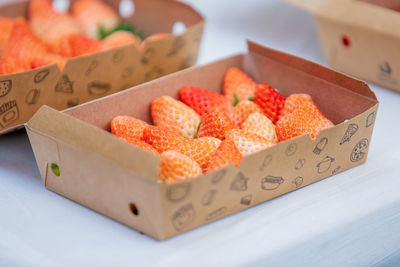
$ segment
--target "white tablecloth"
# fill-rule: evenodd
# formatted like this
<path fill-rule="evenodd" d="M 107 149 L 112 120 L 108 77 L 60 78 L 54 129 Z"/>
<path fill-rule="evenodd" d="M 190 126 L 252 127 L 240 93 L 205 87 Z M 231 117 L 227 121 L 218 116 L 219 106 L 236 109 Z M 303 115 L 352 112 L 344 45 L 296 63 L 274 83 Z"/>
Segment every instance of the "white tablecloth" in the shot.
<path fill-rule="evenodd" d="M 371 85 L 381 103 L 367 163 L 296 191 L 217 221 L 163 242 L 156 241 L 127 227 L 45 189 L 42 183 L 27 136 L 23 130 L 0 137 L 0 266 L 207 266 L 211 265 L 218 266 L 363 266 L 376 265 L 389 266 L 400 265 L 400 171 L 399 118 L 400 94 Z M 325 64 L 312 16 L 303 11 L 281 2 L 273 0 L 219 1 L 191 1 L 191 2 L 207 19 L 206 29 L 201 48 L 200 63 L 210 62 L 246 50 L 245 38 L 248 38 L 269 46 L 292 53 Z"/>

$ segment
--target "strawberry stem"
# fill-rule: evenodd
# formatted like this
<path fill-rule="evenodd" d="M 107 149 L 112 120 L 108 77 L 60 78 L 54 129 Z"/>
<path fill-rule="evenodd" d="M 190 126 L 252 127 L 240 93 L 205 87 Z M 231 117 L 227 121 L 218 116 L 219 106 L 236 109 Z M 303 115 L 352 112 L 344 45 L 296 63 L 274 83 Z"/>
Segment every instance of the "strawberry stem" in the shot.
<path fill-rule="evenodd" d="M 198 133 L 201 125 L 202 121 L 201 121 L 198 126 L 195 134 L 194 138 L 197 138 Z"/>
<path fill-rule="evenodd" d="M 234 99 L 234 103 L 233 106 L 236 106 L 239 102 L 239 100 L 236 94 L 233 95 Z"/>
<path fill-rule="evenodd" d="M 248 100 L 254 102 L 254 97 L 249 97 Z"/>
<path fill-rule="evenodd" d="M 117 25 L 114 28 L 106 30 L 108 29 L 106 29 L 102 26 L 99 27 L 98 32 L 98 38 L 101 40 L 105 39 L 106 37 L 117 31 L 126 31 L 130 32 L 134 34 L 140 38 L 143 39 L 143 32 L 140 30 L 136 30 L 133 24 L 129 22 L 125 22 Z"/>

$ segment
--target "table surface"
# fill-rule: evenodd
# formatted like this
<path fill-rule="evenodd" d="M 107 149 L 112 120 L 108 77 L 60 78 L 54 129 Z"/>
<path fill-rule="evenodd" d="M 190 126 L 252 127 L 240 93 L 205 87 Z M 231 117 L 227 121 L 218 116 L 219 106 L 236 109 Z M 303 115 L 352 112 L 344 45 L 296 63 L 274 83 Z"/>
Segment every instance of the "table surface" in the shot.
<path fill-rule="evenodd" d="M 219 220 L 163 242 L 159 242 L 108 218 L 45 189 L 42 183 L 27 136 L 23 130 L 0 137 L 0 266 L 180 266 L 188 264 L 192 266 L 216 265 L 221 266 L 264 266 L 268 265 L 291 266 L 392 266 L 400 264 L 400 154 L 398 141 L 400 129 L 398 116 L 400 100 L 400 94 L 371 85 L 381 103 L 372 140 L 367 163 L 296 191 Z M 325 64 L 312 16 L 301 10 L 277 0 L 217 1 L 192 1 L 190 3 L 206 16 L 207 22 L 198 63 L 207 63 L 229 55 L 246 51 L 245 38 Z"/>

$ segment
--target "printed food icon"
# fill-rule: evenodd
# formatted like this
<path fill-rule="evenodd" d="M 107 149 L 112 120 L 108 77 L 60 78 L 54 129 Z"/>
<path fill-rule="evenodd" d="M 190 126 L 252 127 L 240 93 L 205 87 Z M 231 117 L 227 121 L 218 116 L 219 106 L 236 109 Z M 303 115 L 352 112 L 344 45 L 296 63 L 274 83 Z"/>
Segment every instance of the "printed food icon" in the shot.
<path fill-rule="evenodd" d="M 352 124 L 349 125 L 342 139 L 341 140 L 340 145 L 344 144 L 346 142 L 350 142 L 351 137 L 357 132 L 359 128 L 357 124 L 352 123 Z"/>
<path fill-rule="evenodd" d="M 350 159 L 352 162 L 356 162 L 362 160 L 364 157 L 368 148 L 369 144 L 368 139 L 364 138 L 357 143 L 353 149 L 351 154 Z"/>
<path fill-rule="evenodd" d="M 194 209 L 192 204 L 186 204 L 174 213 L 172 217 L 172 221 L 173 225 L 177 231 L 181 230 L 187 226 L 194 221 L 195 215 Z"/>
<path fill-rule="evenodd" d="M 278 188 L 284 181 L 285 180 L 281 177 L 268 176 L 264 178 L 263 178 L 261 182 L 261 188 L 264 190 L 274 190 Z"/>
<path fill-rule="evenodd" d="M 5 127 L 7 126 L 19 118 L 19 111 L 17 105 L 16 100 L 12 100 L 5 103 L 0 106 L 0 127 Z"/>
<path fill-rule="evenodd" d="M 311 96 L 303 94 L 291 95 L 287 98 L 266 83 L 258 84 L 249 76 L 237 68 L 228 68 L 224 77 L 221 90 L 224 94 L 191 85 L 181 87 L 178 93 L 179 99 L 175 99 L 171 96 L 161 96 L 154 99 L 150 106 L 151 116 L 154 126 L 142 121 L 145 127 L 134 127 L 128 122 L 139 119 L 131 117 L 129 121 L 120 121 L 119 126 L 130 131 L 123 131 L 126 136 L 122 136 L 114 131 L 112 133 L 147 151 L 151 151 L 144 143 L 154 148 L 160 154 L 159 179 L 168 183 L 174 183 L 184 180 L 193 178 L 205 173 L 214 172 L 228 165 L 233 165 L 239 169 L 243 158 L 249 155 L 272 147 L 278 143 L 303 134 L 309 134 L 314 140 L 321 130 L 333 126 L 312 100 Z M 248 179 L 239 171 L 230 186 L 230 190 L 237 191 L 246 191 Z M 262 186 L 264 190 L 274 190 L 284 181 L 281 177 L 271 177 L 264 178 Z M 91 82 L 89 86 L 89 91 L 99 93 L 110 88 L 99 82 Z M 296 153 L 298 148 L 296 143 L 289 143 L 285 152 L 286 156 L 292 156 Z M 317 145 L 313 153 L 319 154 L 325 147 L 328 141 L 324 136 Z M 73 85 L 65 76 L 60 82 L 59 88 L 66 90 Z M 262 171 L 270 164 L 272 157 L 267 156 L 258 170 Z M 217 184 L 224 175 L 225 171 L 212 177 L 211 182 Z M 295 168 L 300 169 L 305 162 L 299 161 Z M 115 119 L 125 115 L 120 113 Z"/>
<path fill-rule="evenodd" d="M 4 81 L 0 81 L 0 97 L 2 97 L 8 94 L 11 89 L 12 85 L 12 81 L 10 80 L 2 80 Z"/>
<path fill-rule="evenodd" d="M 100 95 L 104 94 L 110 90 L 111 89 L 111 85 L 108 83 L 103 82 L 99 81 L 93 81 L 88 84 L 88 93 L 91 95 Z"/>
<path fill-rule="evenodd" d="M 186 184 L 184 183 L 182 184 L 177 184 L 172 186 L 167 189 L 167 197 L 170 201 L 175 202 L 181 201 L 182 200 L 189 194 L 190 190 L 190 184 Z"/>
<path fill-rule="evenodd" d="M 318 172 L 319 173 L 323 173 L 330 169 L 332 162 L 336 161 L 335 160 L 335 159 L 329 156 L 326 156 L 322 161 L 317 164 Z"/>
<path fill-rule="evenodd" d="M 73 93 L 73 81 L 72 83 L 67 75 L 62 75 L 59 80 L 55 88 L 55 91 L 58 92 L 66 93 L 71 94 Z"/>
<path fill-rule="evenodd" d="M 303 178 L 299 176 L 295 178 L 292 182 L 294 185 L 295 183 L 296 188 L 300 187 L 301 186 L 303 182 Z"/>

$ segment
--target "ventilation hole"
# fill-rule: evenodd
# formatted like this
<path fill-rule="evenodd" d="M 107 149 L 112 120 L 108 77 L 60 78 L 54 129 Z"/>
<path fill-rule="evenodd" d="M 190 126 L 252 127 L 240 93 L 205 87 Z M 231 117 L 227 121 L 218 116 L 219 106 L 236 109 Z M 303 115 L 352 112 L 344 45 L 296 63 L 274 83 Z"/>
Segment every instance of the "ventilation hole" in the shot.
<path fill-rule="evenodd" d="M 133 203 L 131 202 L 129 205 L 130 211 L 131 211 L 133 215 L 138 216 L 139 214 L 139 212 L 137 206 Z"/>
<path fill-rule="evenodd" d="M 60 176 L 60 171 L 59 167 L 56 163 L 52 163 L 51 166 L 51 168 L 53 172 L 56 176 Z"/>
<path fill-rule="evenodd" d="M 345 35 L 343 35 L 342 38 L 342 42 L 345 47 L 349 47 L 351 46 L 351 42 L 349 37 Z"/>
<path fill-rule="evenodd" d="M 69 0 L 53 0 L 53 5 L 54 9 L 60 12 L 67 12 L 69 9 L 69 4 L 70 6 Z"/>
<path fill-rule="evenodd" d="M 135 6 L 133 1 L 131 0 L 121 0 L 119 6 L 119 11 L 120 15 L 122 18 L 126 18 L 130 17 L 134 14 L 135 10 Z"/>
<path fill-rule="evenodd" d="M 186 26 L 183 22 L 179 21 L 177 22 L 175 22 L 172 28 L 172 33 L 175 34 L 179 35 L 180 34 L 184 33 L 186 30 Z"/>

